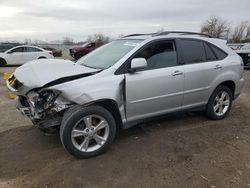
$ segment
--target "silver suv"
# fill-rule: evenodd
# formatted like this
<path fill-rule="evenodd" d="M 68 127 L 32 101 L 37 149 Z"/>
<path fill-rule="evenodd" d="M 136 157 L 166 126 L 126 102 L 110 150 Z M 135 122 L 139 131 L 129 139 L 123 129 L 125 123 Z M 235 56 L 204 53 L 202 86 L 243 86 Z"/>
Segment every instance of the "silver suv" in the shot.
<path fill-rule="evenodd" d="M 216 120 L 224 119 L 229 112 L 233 101 L 238 97 L 243 86 L 243 63 L 241 58 L 227 46 L 225 41 L 208 37 L 198 33 L 182 32 L 165 32 L 156 34 L 142 35 L 130 35 L 114 41 L 97 49 L 74 63 L 68 60 L 43 59 L 30 62 L 18 68 L 7 82 L 8 88 L 18 96 L 17 107 L 21 113 L 29 117 L 35 125 L 45 132 L 53 132 L 60 129 L 60 136 L 63 146 L 69 153 L 78 158 L 88 158 L 104 152 L 115 138 L 116 132 L 120 129 L 124 129 L 150 118 L 170 113 L 196 109 L 204 110 L 209 118 Z"/>

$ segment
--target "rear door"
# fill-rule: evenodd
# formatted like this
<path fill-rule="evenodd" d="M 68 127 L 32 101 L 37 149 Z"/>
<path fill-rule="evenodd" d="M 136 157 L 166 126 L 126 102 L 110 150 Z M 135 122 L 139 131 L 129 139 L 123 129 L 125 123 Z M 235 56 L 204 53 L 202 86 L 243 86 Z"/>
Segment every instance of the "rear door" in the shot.
<path fill-rule="evenodd" d="M 150 44 L 143 49 L 138 52 L 133 58 L 143 58 L 147 59 L 148 67 L 144 70 L 133 73 L 125 73 L 126 87 L 126 112 L 128 120 L 135 120 L 156 115 L 159 115 L 167 112 L 179 110 L 181 108 L 183 96 L 183 87 L 184 81 L 183 66 L 178 65 L 176 48 L 175 42 L 167 40 L 166 41 L 154 42 Z"/>
<path fill-rule="evenodd" d="M 183 108 L 187 108 L 199 106 L 206 104 L 209 96 L 209 90 L 213 82 L 216 78 L 221 72 L 223 66 L 218 55 L 214 52 L 217 48 L 209 43 L 205 42 L 201 40 L 189 39 L 181 39 L 182 55 L 183 60 L 185 64 L 184 68 L 185 76 L 184 87 L 184 91 Z M 223 54 L 219 55 L 223 57 Z M 224 58 L 226 55 L 224 53 Z"/>

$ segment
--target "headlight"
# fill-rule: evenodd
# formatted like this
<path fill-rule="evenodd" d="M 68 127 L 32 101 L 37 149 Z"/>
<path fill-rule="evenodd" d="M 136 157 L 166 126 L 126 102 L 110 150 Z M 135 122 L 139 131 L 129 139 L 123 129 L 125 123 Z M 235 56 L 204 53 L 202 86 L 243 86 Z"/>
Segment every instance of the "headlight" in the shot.
<path fill-rule="evenodd" d="M 32 101 L 33 106 L 36 100 L 37 102 L 37 100 L 39 96 L 40 95 L 36 92 L 32 91 L 27 94 L 27 98 L 28 98 L 31 103 Z"/>
<path fill-rule="evenodd" d="M 59 93 L 54 92 L 56 91 L 48 90 L 43 90 L 45 91 L 41 91 L 39 94 L 38 101 L 37 99 L 36 105 L 38 105 L 38 106 L 43 108 L 43 110 L 47 110 L 51 108 L 51 106 L 52 108 L 56 99 L 59 95 Z"/>
<path fill-rule="evenodd" d="M 42 90 L 38 92 L 31 91 L 33 92 L 28 93 L 27 96 L 29 100 L 33 105 L 40 114 L 46 110 L 48 110 L 53 107 L 55 101 L 59 95 L 60 93 L 58 91 L 48 90 Z"/>

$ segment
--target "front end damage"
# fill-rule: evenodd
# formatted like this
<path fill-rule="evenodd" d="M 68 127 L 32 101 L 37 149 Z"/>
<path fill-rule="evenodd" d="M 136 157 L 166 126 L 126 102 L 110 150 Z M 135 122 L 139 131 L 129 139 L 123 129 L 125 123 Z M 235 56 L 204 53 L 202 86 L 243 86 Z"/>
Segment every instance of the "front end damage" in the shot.
<path fill-rule="evenodd" d="M 65 112 L 71 107 L 75 105 L 81 105 L 85 106 L 99 101 L 108 100 L 115 102 L 121 117 L 122 122 L 126 121 L 124 105 L 124 75 L 113 76 L 113 69 L 105 72 L 75 64 L 71 64 L 61 61 L 63 62 L 55 62 L 47 65 L 46 62 L 40 62 L 29 63 L 16 69 L 13 75 L 6 82 L 8 89 L 18 96 L 17 103 L 17 109 L 24 115 L 30 118 L 32 122 L 44 131 L 49 132 L 56 130 L 60 127 Z"/>
<path fill-rule="evenodd" d="M 36 88 L 31 89 L 22 83 L 13 75 L 7 80 L 6 84 L 9 90 L 18 96 L 16 100 L 16 108 L 21 114 L 26 116 L 30 118 L 33 124 L 38 126 L 42 131 L 50 133 L 56 131 L 60 126 L 64 112 L 69 108 L 74 105 L 74 103 L 66 99 L 62 95 L 60 91 L 50 89 L 46 87 L 42 87 Z M 73 79 L 70 76 L 69 81 Z"/>
<path fill-rule="evenodd" d="M 60 94 L 61 93 L 56 91 L 50 90 L 42 90 L 38 92 L 33 91 L 29 92 L 26 96 L 18 96 L 17 103 L 17 109 L 24 115 L 30 118 L 33 123 L 33 124 L 37 125 L 40 129 L 46 132 L 53 132 L 59 128 L 65 110 L 74 105 L 73 103 L 63 98 Z"/>

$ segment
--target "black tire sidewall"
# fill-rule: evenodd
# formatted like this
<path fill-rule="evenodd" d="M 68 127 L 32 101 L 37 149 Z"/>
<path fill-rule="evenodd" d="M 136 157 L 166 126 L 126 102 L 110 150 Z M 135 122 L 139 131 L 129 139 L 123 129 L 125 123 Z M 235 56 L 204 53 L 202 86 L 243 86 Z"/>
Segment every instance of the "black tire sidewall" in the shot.
<path fill-rule="evenodd" d="M 222 85 L 220 86 L 219 86 L 215 89 L 208 102 L 207 107 L 206 113 L 209 118 L 214 120 L 218 120 L 223 119 L 227 116 L 231 109 L 233 98 L 232 91 L 227 87 Z M 214 103 L 215 99 L 218 94 L 219 93 L 221 92 L 224 91 L 228 93 L 230 98 L 230 102 L 229 107 L 227 111 L 224 115 L 220 116 L 216 115 L 213 108 L 214 108 Z"/>
<path fill-rule="evenodd" d="M 8 63 L 4 60 L 6 59 L 0 58 L 0 67 L 6 66 L 7 64 Z"/>
<path fill-rule="evenodd" d="M 105 108 L 97 106 L 91 106 L 87 107 L 83 107 L 69 112 L 71 114 L 65 114 L 67 117 L 63 121 L 60 130 L 60 135 L 61 141 L 66 151 L 75 157 L 80 159 L 83 158 L 89 158 L 100 154 L 106 151 L 114 139 L 116 134 L 116 126 L 115 121 L 113 117 L 110 112 L 105 109 Z M 109 134 L 108 138 L 106 142 L 102 147 L 95 151 L 91 152 L 82 152 L 75 148 L 72 142 L 71 137 L 71 133 L 74 126 L 77 121 L 85 116 L 90 115 L 95 114 L 101 116 L 105 118 L 109 125 Z"/>

